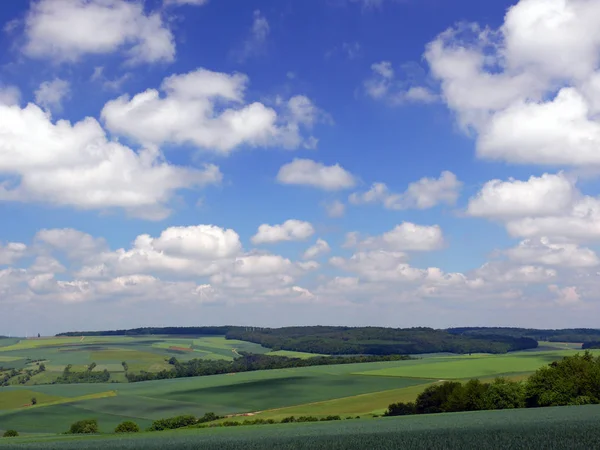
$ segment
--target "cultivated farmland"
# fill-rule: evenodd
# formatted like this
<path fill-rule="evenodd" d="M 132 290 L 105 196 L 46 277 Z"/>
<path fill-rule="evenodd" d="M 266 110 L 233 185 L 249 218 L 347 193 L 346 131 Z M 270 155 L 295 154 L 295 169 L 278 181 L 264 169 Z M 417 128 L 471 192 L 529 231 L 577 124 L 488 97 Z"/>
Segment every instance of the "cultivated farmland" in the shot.
<path fill-rule="evenodd" d="M 549 344 L 540 351 L 524 351 L 501 355 L 476 354 L 470 355 L 433 355 L 413 360 L 302 367 L 207 376 L 126 383 L 122 362 L 126 362 L 128 371 L 156 371 L 169 366 L 167 360 L 173 356 L 181 360 L 196 358 L 233 360 L 239 351 L 267 354 L 271 351 L 257 344 L 214 336 L 201 337 L 163 336 L 127 337 L 86 336 L 15 341 L 0 347 L 0 355 L 9 367 L 35 368 L 44 363 L 47 371 L 32 376 L 26 383 L 20 385 L 16 376 L 8 384 L 0 389 L 0 430 L 15 428 L 22 433 L 63 433 L 70 424 L 82 418 L 97 418 L 101 431 L 109 432 L 122 420 L 132 420 L 145 429 L 153 420 L 185 414 L 200 416 L 208 412 L 231 416 L 229 420 L 242 421 L 249 415 L 266 419 L 280 420 L 285 417 L 307 415 L 318 417 L 337 415 L 368 418 L 383 413 L 391 402 L 412 401 L 427 386 L 447 379 L 490 378 L 502 374 L 517 379 L 552 361 L 578 352 L 560 343 Z M 107 370 L 110 374 L 109 383 L 75 384 L 49 384 L 69 364 L 83 369 L 93 362 L 97 364 L 93 371 Z M 305 353 L 280 351 L 272 353 L 303 358 L 312 356 Z M 35 396 L 36 404 L 30 405 Z"/>
<path fill-rule="evenodd" d="M 600 405 L 571 407 L 477 412 L 408 417 L 306 424 L 286 424 L 266 426 L 185 430 L 157 433 L 141 433 L 133 436 L 71 437 L 25 437 L 0 440 L 0 449 L 38 449 L 42 450 L 69 449 L 103 450 L 108 449 L 161 449 L 166 447 L 187 450 L 200 448 L 211 450 L 263 449 L 267 448 L 288 449 L 371 449 L 375 450 L 403 448 L 418 449 L 446 449 L 450 448 L 482 450 L 493 449 L 576 449 L 586 450 L 600 447 L 600 430 L 597 425 L 600 420 Z"/>

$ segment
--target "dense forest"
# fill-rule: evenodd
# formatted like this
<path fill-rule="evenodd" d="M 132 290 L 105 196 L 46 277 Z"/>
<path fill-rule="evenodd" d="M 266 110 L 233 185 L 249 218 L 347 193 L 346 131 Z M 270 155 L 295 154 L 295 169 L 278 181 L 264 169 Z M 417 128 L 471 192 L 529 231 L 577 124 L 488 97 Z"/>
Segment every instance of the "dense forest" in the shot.
<path fill-rule="evenodd" d="M 238 329 L 229 331 L 226 336 L 231 339 L 237 339 L 257 343 L 275 350 L 288 350 L 336 355 L 353 354 L 369 354 L 374 355 L 436 353 L 440 352 L 459 353 L 505 353 L 510 351 L 537 348 L 537 341 L 531 338 L 489 334 L 476 336 L 452 334 L 444 330 L 436 330 L 429 328 L 398 329 L 378 327 L 359 327 L 361 328 L 316 326 L 312 327 L 265 328 L 252 330 Z"/>
<path fill-rule="evenodd" d="M 147 372 L 135 373 L 127 372 L 126 376 L 129 382 L 200 376 L 263 370 L 327 365 L 405 360 L 414 359 L 409 356 L 402 355 L 370 356 L 326 357 L 314 357 L 305 359 L 244 353 L 240 352 L 241 356 L 232 361 L 201 359 L 193 359 L 182 363 L 173 357 L 168 361 L 174 368 L 154 373 Z"/>
<path fill-rule="evenodd" d="M 512 351 L 536 348 L 538 343 L 534 338 L 523 336 L 513 336 L 503 332 L 495 333 L 496 329 L 483 329 L 461 333 L 457 331 L 436 330 L 431 328 L 415 328 L 401 329 L 378 327 L 346 327 L 312 326 L 274 328 L 266 328 L 223 326 L 221 327 L 188 327 L 142 328 L 126 330 L 62 333 L 58 336 L 100 336 L 123 335 L 134 336 L 161 335 L 225 335 L 227 339 L 237 339 L 257 343 L 274 350 L 286 350 L 335 355 L 380 355 L 438 353 L 444 352 L 453 353 L 504 353 Z M 480 330 L 491 330 L 486 333 Z"/>
<path fill-rule="evenodd" d="M 226 326 L 207 326 L 205 327 L 147 327 L 131 329 L 112 330 L 102 331 L 77 331 L 60 333 L 55 336 L 138 336 L 161 335 L 199 336 L 222 336 L 227 334 L 231 329 L 235 329 L 240 327 Z"/>
<path fill-rule="evenodd" d="M 539 369 L 526 380 L 519 382 L 498 378 L 493 383 L 484 383 L 476 379 L 463 383 L 452 381 L 434 384 L 426 388 L 417 398 L 415 402 L 406 403 L 402 402 L 390 404 L 386 416 L 466 411 L 505 409 L 594 404 L 600 404 L 600 357 L 594 357 L 589 351 L 583 354 L 565 357 Z"/>
<path fill-rule="evenodd" d="M 532 338 L 539 341 L 582 343 L 596 341 L 600 341 L 600 329 L 587 329 L 583 328 L 577 329 L 533 329 L 500 327 L 496 328 L 476 327 L 464 327 L 460 328 L 451 328 L 447 330 L 449 333 L 458 335 L 481 336 L 490 334 L 514 337 L 525 337 Z"/>
<path fill-rule="evenodd" d="M 588 342 L 584 342 L 582 346 L 583 349 L 600 349 L 600 341 L 592 341 Z"/>

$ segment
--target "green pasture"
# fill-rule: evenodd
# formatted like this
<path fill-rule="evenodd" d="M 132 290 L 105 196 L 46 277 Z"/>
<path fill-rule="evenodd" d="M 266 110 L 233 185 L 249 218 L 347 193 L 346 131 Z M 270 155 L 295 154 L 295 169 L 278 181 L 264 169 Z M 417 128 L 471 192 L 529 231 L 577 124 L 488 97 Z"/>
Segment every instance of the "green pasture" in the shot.
<path fill-rule="evenodd" d="M 195 358 L 222 360 L 233 360 L 238 351 L 257 353 L 266 353 L 270 350 L 254 343 L 226 339 L 222 336 L 191 337 L 157 336 L 142 336 L 138 337 L 120 336 L 97 336 L 92 337 L 72 337 L 13 339 L 0 339 L 0 367 L 37 370 L 39 365 L 30 361 L 44 362 L 47 372 L 34 375 L 26 384 L 28 386 L 52 382 L 59 377 L 67 365 L 71 365 L 73 371 L 83 371 L 92 361 L 97 364 L 95 371 L 108 370 L 111 374 L 111 381 L 126 382 L 122 361 L 127 362 L 129 372 L 157 372 L 171 368 L 167 361 L 173 356 L 182 361 L 186 361 Z M 8 384 L 19 384 L 18 377 L 14 377 Z"/>
<path fill-rule="evenodd" d="M 61 397 L 42 393 L 24 389 L 22 390 L 4 391 L 0 390 L 0 411 L 20 408 L 27 404 L 31 404 L 31 399 L 35 397 L 38 405 L 54 401 L 59 400 L 63 397 Z"/>
<path fill-rule="evenodd" d="M 364 375 L 390 377 L 403 377 L 437 379 L 454 379 L 477 378 L 516 374 L 521 373 L 530 373 L 547 364 L 563 357 L 577 353 L 575 350 L 556 350 L 558 351 L 528 352 L 522 352 L 504 355 L 479 355 L 433 358 L 411 361 L 404 365 L 382 369 L 357 372 L 358 375 Z"/>
<path fill-rule="evenodd" d="M 286 450 L 299 449 L 313 450 L 328 449 L 339 450 L 365 449 L 382 450 L 401 448 L 438 450 L 451 448 L 480 450 L 503 449 L 553 450 L 560 449 L 586 450 L 600 447 L 600 406 L 586 406 L 473 412 L 374 419 L 358 419 L 330 422 L 196 429 L 136 434 L 127 436 L 68 436 L 20 437 L 0 440 L 0 449 L 79 449 L 94 450 L 121 449 L 125 450 L 174 448 L 188 450 L 201 448 L 205 450 L 255 450 L 269 448 Z M 100 421 L 102 432 L 110 432 L 112 427 L 109 419 Z"/>

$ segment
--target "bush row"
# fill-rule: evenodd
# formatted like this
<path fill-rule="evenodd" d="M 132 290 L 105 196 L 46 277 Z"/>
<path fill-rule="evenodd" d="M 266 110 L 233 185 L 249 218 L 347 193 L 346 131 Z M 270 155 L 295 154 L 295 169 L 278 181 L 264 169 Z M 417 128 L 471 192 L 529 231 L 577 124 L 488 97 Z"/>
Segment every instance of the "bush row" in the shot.
<path fill-rule="evenodd" d="M 390 404 L 385 415 L 390 416 L 465 411 L 505 409 L 594 404 L 600 404 L 600 357 L 595 357 L 587 351 L 582 355 L 569 356 L 539 369 L 524 382 L 513 382 L 500 377 L 491 383 L 483 383 L 475 378 L 464 384 L 459 382 L 449 381 L 427 387 L 417 398 L 415 402 Z"/>

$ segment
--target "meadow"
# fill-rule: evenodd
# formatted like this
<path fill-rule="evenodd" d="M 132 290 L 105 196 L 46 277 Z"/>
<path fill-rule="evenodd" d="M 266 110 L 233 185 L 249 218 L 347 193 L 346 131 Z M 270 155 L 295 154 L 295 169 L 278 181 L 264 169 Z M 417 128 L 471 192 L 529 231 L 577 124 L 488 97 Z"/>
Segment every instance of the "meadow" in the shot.
<path fill-rule="evenodd" d="M 256 344 L 215 336 L 193 336 L 98 337 L 90 336 L 41 339 L 14 340 L 0 347 L 0 365 L 30 367 L 43 363 L 47 369 L 23 384 L 12 382 L 0 389 L 0 431 L 15 429 L 22 435 L 38 436 L 65 432 L 74 421 L 88 418 L 97 419 L 101 433 L 111 433 L 119 422 L 131 419 L 144 430 L 156 419 L 186 414 L 200 416 L 208 412 L 228 416 L 228 420 L 242 421 L 251 416 L 278 421 L 290 415 L 324 417 L 331 415 L 369 419 L 384 412 L 390 403 L 412 401 L 429 385 L 450 379 L 465 380 L 474 377 L 490 379 L 500 375 L 519 380 L 542 366 L 566 356 L 580 352 L 572 344 L 546 343 L 536 351 L 529 350 L 498 355 L 482 354 L 462 355 L 432 354 L 412 360 L 315 366 L 127 383 L 121 362 L 126 361 L 129 371 L 158 370 L 169 366 L 167 360 L 173 356 L 181 360 L 204 358 L 233 360 L 239 351 L 306 358 L 313 355 L 300 352 L 274 351 Z M 97 364 L 94 370 L 109 370 L 111 379 L 108 383 L 74 384 L 50 384 L 54 376 L 58 376 L 67 364 L 84 368 L 92 362 Z"/>
<path fill-rule="evenodd" d="M 286 450 L 291 449 L 363 449 L 384 450 L 402 448 L 437 450 L 452 448 L 485 450 L 502 448 L 521 449 L 588 449 L 600 447 L 600 430 L 597 425 L 600 420 L 600 406 L 584 406 L 515 410 L 487 411 L 365 420 L 356 419 L 350 420 L 304 424 L 282 424 L 278 425 L 168 431 L 157 433 L 141 433 L 130 436 L 101 436 L 79 437 L 72 436 L 20 437 L 0 440 L 0 449 L 85 449 L 89 450 L 120 449 L 160 449 L 164 448 L 220 450 L 255 449 L 274 448 Z"/>

